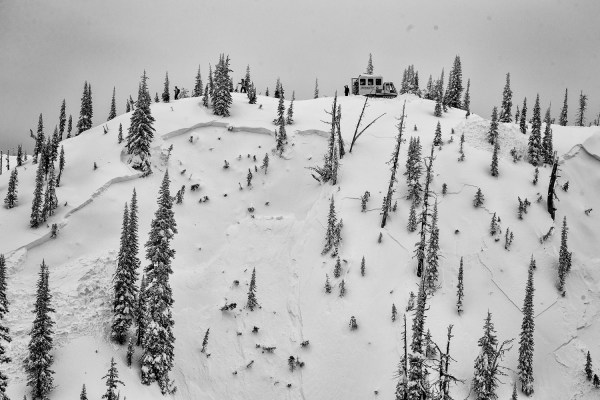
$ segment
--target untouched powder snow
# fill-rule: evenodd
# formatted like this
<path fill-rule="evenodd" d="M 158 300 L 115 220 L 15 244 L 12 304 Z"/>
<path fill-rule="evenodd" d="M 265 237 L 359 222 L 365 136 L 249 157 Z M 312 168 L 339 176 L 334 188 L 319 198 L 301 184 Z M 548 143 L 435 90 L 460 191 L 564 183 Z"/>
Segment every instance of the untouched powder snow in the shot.
<path fill-rule="evenodd" d="M 230 118 L 217 118 L 195 98 L 151 105 L 157 131 L 152 146 L 152 175 L 143 179 L 127 165 L 122 145 L 116 143 L 119 122 L 127 133 L 130 115 L 125 114 L 64 142 L 67 163 L 57 193 L 60 206 L 48 223 L 60 224 L 58 238 L 49 239 L 49 227 L 28 228 L 35 172 L 30 158 L 19 170 L 19 205 L 13 209 L 0 208 L 1 251 L 7 257 L 9 313 L 6 317 L 13 339 L 7 350 L 13 361 L 8 368 L 10 398 L 19 399 L 28 393 L 23 366 L 32 322 L 36 280 L 42 258 L 49 265 L 55 322 L 55 384 L 52 399 L 76 399 L 85 382 L 89 399 L 101 397 L 105 388 L 102 379 L 113 356 L 125 386 L 118 389 L 126 399 L 163 399 L 157 386 L 140 384 L 137 347 L 132 368 L 125 364 L 126 347 L 109 341 L 112 304 L 112 283 L 119 243 L 123 206 L 135 188 L 138 194 L 141 265 L 162 175 L 169 169 L 172 195 L 185 184 L 184 203 L 173 205 L 179 231 L 172 242 L 176 252 L 171 280 L 174 296 L 175 366 L 171 375 L 178 389 L 172 399 L 394 399 L 396 366 L 402 353 L 401 320 L 411 291 L 417 292 L 416 262 L 412 257 L 419 234 L 406 231 L 410 202 L 406 200 L 405 165 L 409 136 L 420 136 L 424 154 L 428 154 L 438 119 L 433 116 L 434 103 L 411 96 L 370 100 L 365 122 L 385 113 L 357 142 L 353 151 L 341 160 L 338 186 L 320 185 L 305 167 L 321 165 L 327 144 L 327 117 L 333 98 L 294 101 L 294 124 L 285 126 L 290 140 L 282 159 L 273 154 L 277 98 L 259 97 L 257 105 L 249 105 L 244 94 L 234 94 Z M 540 168 L 538 185 L 532 185 L 534 167 L 523 161 L 512 163 L 510 148 L 526 153 L 528 137 L 513 124 L 500 124 L 500 177 L 494 178 L 489 174 L 492 146 L 485 141 L 490 122 L 452 109 L 441 118 L 443 147 L 435 153 L 433 189 L 438 202 L 441 251 L 439 289 L 429 300 L 425 326 L 438 344 L 445 346 L 447 325 L 453 325 L 451 374 L 465 381 L 452 388 L 454 398 L 468 397 L 485 314 L 491 310 L 499 339 L 517 338 L 503 363 L 508 369 L 497 394 L 509 399 L 516 373 L 521 315 L 530 256 L 536 259 L 534 307 L 536 317 L 534 367 L 536 399 L 593 399 L 599 393 L 586 381 L 583 368 L 587 351 L 600 361 L 600 256 L 597 248 L 600 237 L 600 135 L 597 129 L 553 126 L 554 145 L 561 159 L 559 185 L 569 181 L 569 192 L 558 189 L 557 217 L 554 223 L 545 210 L 550 167 Z M 389 164 L 404 100 L 407 117 L 394 202 L 399 203 L 384 229 L 380 229 L 380 210 L 390 175 Z M 335 197 L 337 216 L 344 221 L 341 247 L 342 277 L 333 278 L 334 258 L 322 255 L 330 197 Z M 555 288 L 562 217 L 567 216 L 573 265 L 566 282 L 566 297 L 561 297 Z M 364 97 L 339 97 L 342 108 L 341 130 L 348 150 Z M 456 285 L 460 257 L 464 258 L 464 314 L 456 314 Z M 259 308 L 252 312 L 244 308 L 253 267 L 256 271 Z M 498 242 L 488 232 L 493 212 L 501 218 L 502 235 Z M 533 203 L 522 221 L 517 218 L 518 196 Z M 473 208 L 472 199 L 480 186 L 486 199 L 483 208 Z M 504 232 L 508 227 L 516 235 L 510 251 L 504 250 Z M 306 364 L 292 373 L 286 362 L 292 354 Z M 457 162 L 460 134 L 464 133 L 466 161 Z M 254 171 L 267 152 L 270 158 L 268 173 Z M 371 194 L 366 213 L 360 212 L 360 198 L 367 189 Z M 211 330 L 206 355 L 199 351 L 207 328 Z M 0 193 L 6 193 L 9 174 L 0 175 Z M 332 294 L 324 294 L 325 273 L 331 278 Z M 338 285 L 343 277 L 347 289 L 345 297 L 338 297 Z M 539 243 L 541 238 L 553 225 L 556 229 L 547 242 Z M 356 317 L 359 329 L 352 332 L 348 326 L 351 315 Z M 234 311 L 219 311 L 226 302 L 239 305 Z M 366 258 L 366 276 L 359 274 L 362 256 Z M 391 322 L 392 303 L 398 308 L 398 320 Z M 245 184 L 249 168 L 254 176 L 251 188 Z M 271 353 L 263 351 L 261 346 L 277 348 Z M 449 191 L 441 195 L 444 182 Z"/>

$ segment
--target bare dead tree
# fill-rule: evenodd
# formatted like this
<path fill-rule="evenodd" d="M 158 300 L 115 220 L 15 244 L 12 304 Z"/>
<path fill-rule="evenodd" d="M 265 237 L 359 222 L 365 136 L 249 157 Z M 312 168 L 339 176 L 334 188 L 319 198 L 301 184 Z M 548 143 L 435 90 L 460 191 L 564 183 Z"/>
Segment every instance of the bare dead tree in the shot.
<path fill-rule="evenodd" d="M 416 256 L 418 260 L 417 272 L 417 276 L 421 277 L 423 272 L 425 256 L 426 234 L 428 225 L 427 223 L 429 202 L 428 202 L 430 194 L 430 185 L 432 178 L 432 169 L 434 158 L 434 149 L 435 147 L 432 143 L 430 158 L 429 156 L 429 164 L 425 158 L 424 162 L 426 167 L 426 180 L 423 197 L 423 207 L 421 217 L 420 241 L 417 243 Z"/>
<path fill-rule="evenodd" d="M 552 219 L 555 220 L 555 214 L 556 208 L 554 205 L 554 201 L 555 197 L 558 201 L 558 198 L 555 193 L 555 188 L 556 180 L 558 176 L 558 164 L 559 160 L 555 151 L 554 157 L 554 161 L 551 174 L 550 179 L 548 190 L 547 203 L 547 209 Z"/>
<path fill-rule="evenodd" d="M 402 135 L 404 127 L 405 109 L 405 103 L 404 103 L 400 120 L 398 127 L 398 133 L 397 140 L 393 155 L 390 161 L 392 165 L 391 168 L 391 175 L 387 192 L 382 208 L 382 217 L 381 228 L 385 227 L 387 218 L 391 207 L 391 203 L 392 196 L 394 192 L 394 185 L 396 181 L 396 174 L 398 166 L 400 146 L 402 142 Z"/>
<path fill-rule="evenodd" d="M 354 145 L 358 138 L 371 126 L 380 118 L 386 114 L 387 113 L 383 113 L 368 124 L 359 133 L 358 130 L 359 128 L 367 106 L 367 104 L 369 97 L 365 97 L 365 101 L 359 117 L 351 143 L 349 151 L 349 153 L 351 153 Z"/>

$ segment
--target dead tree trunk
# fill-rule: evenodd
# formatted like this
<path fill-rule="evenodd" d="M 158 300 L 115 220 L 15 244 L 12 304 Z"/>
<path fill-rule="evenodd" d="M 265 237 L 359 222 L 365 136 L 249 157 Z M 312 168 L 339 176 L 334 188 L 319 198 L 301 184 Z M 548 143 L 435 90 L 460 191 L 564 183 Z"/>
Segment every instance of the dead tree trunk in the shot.
<path fill-rule="evenodd" d="M 547 200 L 547 209 L 552 219 L 555 220 L 555 213 L 556 209 L 554 206 L 554 200 L 556 196 L 555 193 L 555 186 L 557 177 L 558 167 L 558 156 L 553 159 L 555 160 L 553 165 L 549 184 Z"/>
<path fill-rule="evenodd" d="M 421 219 L 420 242 L 418 243 L 417 254 L 418 261 L 417 272 L 417 276 L 421 278 L 424 268 L 425 250 L 427 225 L 428 209 L 429 189 L 432 178 L 432 168 L 434 157 L 434 145 L 432 144 L 429 164 L 425 160 L 426 168 L 426 180 L 423 198 L 423 209 Z"/>
<path fill-rule="evenodd" d="M 402 141 L 402 135 L 404 127 L 405 107 L 405 103 L 402 110 L 402 114 L 398 128 L 398 133 L 396 146 L 391 160 L 392 165 L 391 170 L 391 175 L 387 193 L 384 202 L 382 209 L 382 217 L 381 228 L 385 227 L 388 215 L 391 208 L 392 200 L 392 196 L 394 192 L 394 185 L 396 181 L 396 174 L 398 166 L 399 154 L 400 148 Z"/>

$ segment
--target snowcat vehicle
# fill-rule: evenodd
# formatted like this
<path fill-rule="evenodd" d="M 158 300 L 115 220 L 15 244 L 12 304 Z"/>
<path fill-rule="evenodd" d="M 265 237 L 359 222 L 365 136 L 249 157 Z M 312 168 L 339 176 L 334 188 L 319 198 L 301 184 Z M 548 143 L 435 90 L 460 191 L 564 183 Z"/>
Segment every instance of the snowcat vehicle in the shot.
<path fill-rule="evenodd" d="M 351 78 L 352 93 L 356 95 L 364 95 L 368 97 L 389 98 L 395 98 L 398 94 L 393 82 L 384 82 L 382 76 L 371 75 L 367 74 L 362 74 L 355 78 Z"/>

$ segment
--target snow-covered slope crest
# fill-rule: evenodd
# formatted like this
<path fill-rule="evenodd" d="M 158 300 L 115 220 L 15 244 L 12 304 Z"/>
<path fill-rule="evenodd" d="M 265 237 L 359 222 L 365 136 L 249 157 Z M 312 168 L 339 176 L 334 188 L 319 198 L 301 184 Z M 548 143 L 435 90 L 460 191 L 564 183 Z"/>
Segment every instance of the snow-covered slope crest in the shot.
<path fill-rule="evenodd" d="M 366 121 L 385 113 L 358 141 L 352 152 L 341 159 L 338 186 L 319 185 L 305 168 L 321 164 L 327 145 L 324 109 L 331 109 L 332 97 L 294 102 L 294 124 L 286 127 L 290 141 L 282 159 L 273 154 L 277 99 L 259 96 L 258 105 L 249 105 L 244 95 L 235 94 L 230 118 L 217 118 L 195 98 L 152 105 L 156 134 L 152 149 L 152 175 L 143 179 L 127 165 L 117 138 L 119 123 L 126 133 L 130 115 L 122 115 L 63 143 L 68 163 L 57 192 L 61 207 L 48 222 L 61 226 L 57 239 L 49 239 L 49 227 L 28 228 L 35 170 L 29 159 L 19 170 L 19 206 L 13 209 L 0 209 L 0 251 L 7 256 L 9 312 L 7 319 L 12 334 L 9 395 L 17 399 L 28 393 L 22 363 L 27 351 L 37 275 L 42 258 L 50 267 L 50 283 L 56 315 L 55 384 L 53 399 L 75 399 L 85 383 L 89 398 L 100 398 L 104 391 L 103 377 L 113 356 L 125 385 L 119 391 L 129 399 L 163 399 L 157 387 L 140 385 L 137 347 L 134 365 L 129 369 L 125 362 L 126 349 L 109 341 L 112 278 L 119 241 L 122 208 L 136 188 L 140 210 L 140 245 L 146 241 L 162 175 L 169 168 L 172 193 L 185 185 L 185 200 L 174 207 L 179 232 L 172 243 L 176 251 L 171 282 L 175 298 L 175 367 L 171 375 L 178 389 L 173 399 L 392 399 L 396 383 L 394 373 L 402 351 L 400 318 L 391 322 L 392 303 L 403 314 L 411 291 L 418 289 L 413 254 L 417 234 L 406 231 L 409 207 L 404 179 L 407 143 L 402 145 L 398 188 L 392 201 L 398 204 L 385 229 L 380 229 L 380 208 L 389 182 L 389 160 L 394 147 L 402 104 L 406 101 L 406 137 L 419 136 L 424 150 L 429 149 L 438 119 L 433 116 L 433 103 L 410 96 L 368 102 Z M 561 157 L 580 144 L 586 151 L 573 152 L 561 162 L 560 186 L 569 181 L 569 191 L 560 190 L 556 223 L 544 210 L 550 168 L 540 168 L 539 183 L 532 185 L 534 167 L 522 161 L 514 163 L 508 153 L 514 147 L 523 152 L 529 139 L 513 124 L 500 125 L 500 177 L 490 177 L 491 147 L 485 139 L 490 122 L 452 109 L 440 119 L 444 146 L 435 152 L 433 189 L 438 201 L 441 251 L 439 289 L 430 301 L 425 326 L 440 345 L 445 343 L 447 325 L 454 324 L 451 373 L 465 381 L 452 388 L 454 398 L 467 398 L 485 313 L 491 310 L 500 339 L 518 338 L 529 257 L 536 258 L 534 309 L 536 317 L 534 369 L 536 397 L 547 399 L 592 399 L 596 394 L 582 372 L 586 351 L 600 360 L 600 257 L 596 248 L 600 237 L 600 209 L 596 206 L 600 193 L 600 136 L 594 129 L 553 126 L 555 147 Z M 333 278 L 334 258 L 321 255 L 330 197 L 334 196 L 338 218 L 343 218 L 340 278 Z M 566 215 L 569 225 L 569 245 L 574 257 L 564 299 L 555 288 L 561 221 Z M 342 107 L 342 134 L 348 148 L 364 98 L 351 96 L 338 99 Z M 508 374 L 498 391 L 499 398 L 509 398 L 516 371 L 518 346 L 514 346 L 504 361 Z M 500 216 L 503 234 L 508 227 L 516 237 L 509 251 L 488 232 L 493 212 Z M 460 257 L 464 259 L 465 289 L 464 314 L 455 313 L 457 274 Z M 257 276 L 257 297 L 261 308 L 252 312 L 243 308 L 253 268 Z M 523 220 L 517 219 L 517 197 L 530 199 L 532 205 Z M 474 208 L 471 202 L 478 186 L 486 196 L 483 208 Z M 299 357 L 305 367 L 290 372 L 287 361 L 290 356 Z M 457 162 L 460 134 L 464 134 L 466 161 Z M 200 351 L 203 335 L 209 327 L 208 357 Z M 367 190 L 371 193 L 366 212 L 361 212 L 360 198 Z M 323 289 L 328 273 L 334 292 L 328 296 Z M 235 311 L 219 311 L 226 302 L 239 304 Z M 268 173 L 259 168 L 266 153 L 270 158 Z M 0 176 L 0 192 L 6 193 L 7 173 Z M 352 332 L 348 326 L 351 315 L 357 319 L 359 328 Z M 554 225 L 554 234 L 542 244 L 539 239 Z M 347 288 L 345 297 L 338 296 L 341 279 Z M 366 257 L 366 275 L 360 275 L 361 258 Z M 253 175 L 251 187 L 246 182 L 249 169 Z"/>

